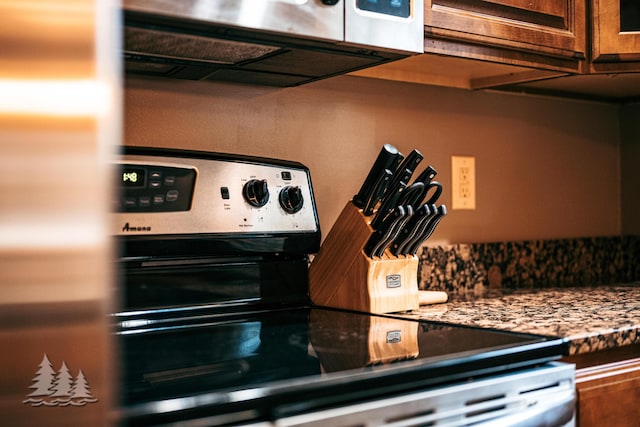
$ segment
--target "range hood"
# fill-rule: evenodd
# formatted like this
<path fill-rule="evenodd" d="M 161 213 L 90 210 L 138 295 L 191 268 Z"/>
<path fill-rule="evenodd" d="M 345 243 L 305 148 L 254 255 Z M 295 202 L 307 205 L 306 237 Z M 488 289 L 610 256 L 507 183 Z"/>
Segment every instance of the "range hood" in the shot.
<path fill-rule="evenodd" d="M 225 81 L 283 87 L 299 85 L 400 59 L 423 52 L 423 0 L 132 0 L 124 0 L 123 5 L 124 29 L 123 45 L 126 73 L 194 80 Z"/>

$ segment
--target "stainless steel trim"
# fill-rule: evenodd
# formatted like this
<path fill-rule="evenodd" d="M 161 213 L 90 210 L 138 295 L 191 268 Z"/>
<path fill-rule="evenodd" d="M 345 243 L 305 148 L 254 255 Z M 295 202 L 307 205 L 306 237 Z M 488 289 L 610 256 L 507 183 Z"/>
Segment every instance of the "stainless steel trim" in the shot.
<path fill-rule="evenodd" d="M 502 417 L 499 421 L 501 426 L 508 427 L 568 427 L 574 425 L 575 403 L 575 396 L 571 394 L 566 393 L 563 395 L 554 395 L 557 399 L 550 398 L 519 413 L 515 413 Z M 494 427 L 496 420 L 489 420 L 489 421 L 474 425 L 474 427 Z"/>
<path fill-rule="evenodd" d="M 197 172 L 196 181 L 191 210 L 179 212 L 143 213 L 113 212 L 113 235 L 195 234 L 210 233 L 276 233 L 317 232 L 317 225 L 309 177 L 305 170 L 272 165 L 202 159 L 178 159 L 169 157 L 129 155 L 114 163 L 194 168 Z M 243 199 L 242 190 L 244 183 L 254 178 L 267 180 L 270 196 L 267 204 L 259 208 L 252 207 Z M 287 185 L 300 187 L 305 201 L 301 210 L 293 214 L 286 213 L 279 204 L 278 194 Z M 221 187 L 228 187 L 230 197 L 227 201 L 221 198 Z M 284 171 L 290 172 L 291 180 L 284 180 L 280 174 Z M 130 224 L 129 231 L 123 231 L 123 224 Z"/>
<path fill-rule="evenodd" d="M 424 2 L 420 0 L 405 0 L 410 2 L 410 17 L 404 18 L 364 11 L 357 8 L 357 0 L 345 0 L 345 42 L 420 53 L 424 53 Z"/>
<path fill-rule="evenodd" d="M 433 425 L 451 427 L 459 427 L 471 425 L 511 427 L 545 426 L 554 427 L 573 425 L 575 406 L 575 369 L 573 365 L 553 363 L 546 367 L 536 368 L 455 385 L 434 388 L 425 391 L 299 415 L 277 420 L 274 424 L 279 427 L 318 427 L 330 425 L 336 427 L 368 426 L 405 427 L 420 425 Z"/>
<path fill-rule="evenodd" d="M 123 7 L 127 10 L 165 15 L 231 26 L 313 38 L 323 40 L 344 41 L 344 13 L 343 0 L 332 6 L 325 5 L 319 0 L 162 0 L 124 0 Z"/>

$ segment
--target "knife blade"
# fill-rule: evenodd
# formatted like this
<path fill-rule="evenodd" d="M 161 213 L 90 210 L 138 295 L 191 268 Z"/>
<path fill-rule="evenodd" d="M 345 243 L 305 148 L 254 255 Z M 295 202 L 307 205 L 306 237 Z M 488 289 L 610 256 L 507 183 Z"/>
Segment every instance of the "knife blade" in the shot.
<path fill-rule="evenodd" d="M 395 221 L 405 215 L 406 213 L 405 209 L 401 206 L 396 206 L 380 226 L 369 238 L 364 247 L 365 254 L 371 258 L 375 252 L 374 250 L 378 249 L 378 246 L 392 230 L 392 227 Z"/>
<path fill-rule="evenodd" d="M 390 144 L 384 144 L 369 172 L 362 185 L 359 191 L 353 198 L 353 203 L 359 208 L 364 208 L 375 192 L 375 184 L 380 181 L 380 176 L 384 174 L 386 169 L 390 169 L 392 172 L 396 169 L 391 168 L 393 163 L 399 153 L 396 147 Z"/>

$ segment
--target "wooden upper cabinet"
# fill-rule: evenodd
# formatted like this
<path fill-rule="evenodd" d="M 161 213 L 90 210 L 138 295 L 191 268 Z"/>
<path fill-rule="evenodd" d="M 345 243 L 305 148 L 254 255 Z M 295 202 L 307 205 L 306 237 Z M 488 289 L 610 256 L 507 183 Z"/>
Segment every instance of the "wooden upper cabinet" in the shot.
<path fill-rule="evenodd" d="M 592 15 L 593 24 L 592 59 L 593 63 L 608 63 L 622 61 L 640 61 L 640 2 L 636 0 L 593 0 Z"/>
<path fill-rule="evenodd" d="M 571 72 L 581 72 L 584 67 L 586 44 L 586 2 L 582 0 L 425 0 L 425 52 L 445 54 Z"/>

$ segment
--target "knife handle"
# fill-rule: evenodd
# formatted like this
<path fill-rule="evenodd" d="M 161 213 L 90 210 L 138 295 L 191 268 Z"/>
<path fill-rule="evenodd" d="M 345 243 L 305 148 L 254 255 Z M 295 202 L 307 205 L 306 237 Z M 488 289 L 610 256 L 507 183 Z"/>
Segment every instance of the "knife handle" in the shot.
<path fill-rule="evenodd" d="M 423 159 L 422 155 L 417 149 L 413 149 L 405 159 L 400 164 L 397 169 L 398 172 L 390 188 L 394 188 L 402 181 L 408 184 L 417 166 Z"/>
<path fill-rule="evenodd" d="M 363 208 L 363 214 L 366 216 L 371 216 L 373 213 L 376 206 L 382 199 L 390 184 L 393 177 L 393 173 L 389 169 L 385 169 L 384 174 L 380 176 L 374 187 L 374 191 L 371 197 Z"/>
<path fill-rule="evenodd" d="M 392 210 L 379 227 L 369 238 L 364 247 L 364 251 L 367 256 L 373 257 L 382 242 L 386 240 L 393 230 L 393 227 L 398 219 L 405 215 L 405 210 L 401 205 Z"/>
<path fill-rule="evenodd" d="M 416 226 L 416 228 L 411 234 L 411 238 L 406 240 L 403 242 L 401 250 L 397 250 L 398 254 L 407 255 L 411 254 L 411 250 L 417 242 L 420 242 L 421 238 L 424 234 L 426 229 L 437 213 L 437 209 L 436 205 L 426 205 L 425 203 L 424 208 L 425 208 L 423 216 Z"/>
<path fill-rule="evenodd" d="M 380 244 L 378 250 L 374 253 L 374 257 L 375 256 L 381 257 L 387 249 L 398 236 L 401 231 L 405 226 L 409 220 L 413 217 L 414 213 L 411 206 L 406 206 L 406 214 L 400 218 L 396 219 L 392 225 L 390 232 L 386 237 Z"/>
<path fill-rule="evenodd" d="M 447 215 L 447 210 L 445 205 L 441 205 L 438 209 L 438 211 L 428 223 L 419 239 L 413 243 L 410 247 L 407 248 L 406 253 L 412 255 L 416 255 L 418 250 L 425 241 L 428 240 L 443 217 Z"/>
<path fill-rule="evenodd" d="M 437 172 L 434 167 L 430 165 L 425 168 L 425 170 L 416 178 L 415 182 L 421 182 L 425 184 L 426 185 L 432 181 L 435 177 L 437 174 Z"/>
<path fill-rule="evenodd" d="M 425 204 L 415 211 L 414 216 L 408 221 L 392 244 L 391 247 L 391 253 L 397 256 L 406 254 L 405 248 L 414 240 L 419 233 L 421 226 L 424 222 L 431 214 L 430 206 Z"/>
<path fill-rule="evenodd" d="M 375 190 L 375 185 L 378 181 L 380 176 L 384 174 L 385 169 L 388 169 L 398 154 L 397 148 L 390 144 L 385 144 L 382 148 L 359 191 L 353 198 L 353 203 L 360 208 L 364 208 L 373 195 Z"/>
<path fill-rule="evenodd" d="M 376 214 L 374 218 L 371 222 L 371 227 L 376 230 L 382 227 L 382 223 L 385 221 L 388 216 L 398 204 L 397 202 L 399 199 L 401 194 L 406 187 L 406 182 L 400 182 L 400 184 L 394 188 L 390 187 L 387 191 L 387 193 L 383 199 L 381 205 Z"/>

